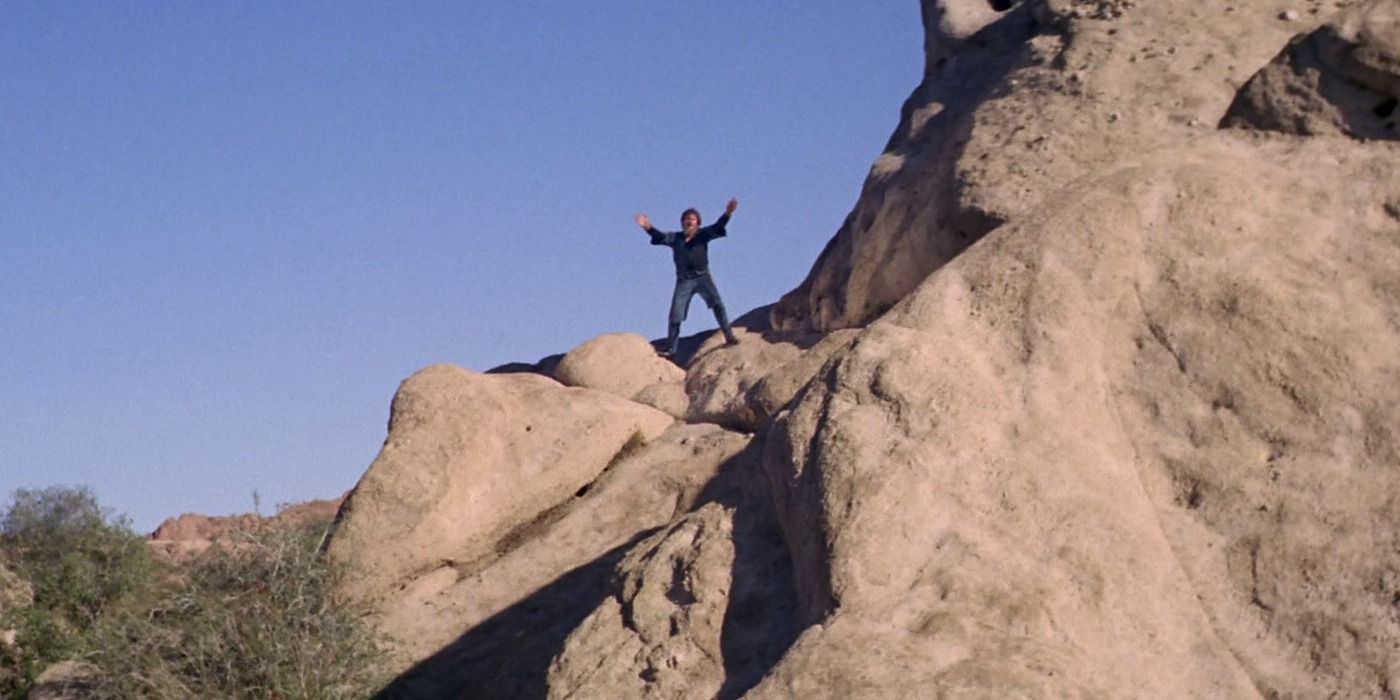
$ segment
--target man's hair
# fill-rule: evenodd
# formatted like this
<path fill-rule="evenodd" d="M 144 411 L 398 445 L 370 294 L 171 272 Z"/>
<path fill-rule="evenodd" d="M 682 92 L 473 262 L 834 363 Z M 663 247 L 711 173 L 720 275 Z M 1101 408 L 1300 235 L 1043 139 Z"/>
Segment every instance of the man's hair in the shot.
<path fill-rule="evenodd" d="M 699 211 L 694 208 L 689 208 L 682 212 L 680 219 L 683 226 L 686 215 L 695 214 L 697 221 L 698 226 L 703 220 Z"/>

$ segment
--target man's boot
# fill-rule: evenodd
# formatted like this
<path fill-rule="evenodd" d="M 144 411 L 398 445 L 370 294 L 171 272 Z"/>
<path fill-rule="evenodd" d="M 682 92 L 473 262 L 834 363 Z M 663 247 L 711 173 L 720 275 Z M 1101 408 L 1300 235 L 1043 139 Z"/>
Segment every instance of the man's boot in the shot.
<path fill-rule="evenodd" d="M 715 306 L 713 310 L 716 319 L 726 339 L 726 345 L 737 345 L 739 341 L 732 330 L 725 307 L 721 304 Z"/>
<path fill-rule="evenodd" d="M 660 354 L 667 357 L 675 357 L 678 351 L 680 323 L 670 323 L 668 326 L 668 335 L 663 349 Z"/>

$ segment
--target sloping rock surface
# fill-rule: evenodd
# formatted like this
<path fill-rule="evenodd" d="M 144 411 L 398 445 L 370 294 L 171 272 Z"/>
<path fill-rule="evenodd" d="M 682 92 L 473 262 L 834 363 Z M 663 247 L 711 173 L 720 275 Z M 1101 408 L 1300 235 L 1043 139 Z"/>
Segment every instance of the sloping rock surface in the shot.
<path fill-rule="evenodd" d="M 903 106 L 900 124 L 871 170 L 855 208 L 817 260 L 807 278 L 771 311 L 775 328 L 829 330 L 863 325 L 893 306 L 932 272 L 986 233 L 1041 204 L 1062 186 L 1131 154 L 1193 139 L 1213 130 L 1247 78 L 1268 62 L 1300 27 L 1276 19 L 1285 8 L 1331 13 L 1338 3 L 1309 0 L 1302 3 L 1262 0 L 1229 3 L 1189 2 L 1185 0 L 1032 0 L 994 4 L 983 0 L 923 0 L 926 47 L 924 79 Z M 1006 8 L 988 15 L 988 6 Z"/>
<path fill-rule="evenodd" d="M 567 499 L 596 478 L 629 441 L 654 439 L 674 421 L 665 413 L 599 391 L 564 387 L 545 377 L 530 373 L 485 375 L 448 365 L 437 365 L 421 371 L 404 382 L 393 400 L 388 437 L 379 455 L 346 500 L 328 550 L 332 559 L 352 565 L 357 574 L 346 583 L 346 594 L 370 600 L 387 595 L 396 584 L 448 564 L 467 564 L 491 555 L 499 538 Z"/>
<path fill-rule="evenodd" d="M 996 695 L 1138 697 L 1383 696 L 1396 667 L 1400 627 L 1390 607 L 1400 569 L 1394 524 L 1400 521 L 1400 446 L 1392 418 L 1400 404 L 1400 356 L 1378 348 L 1400 347 L 1400 288 L 1392 271 L 1400 262 L 1400 223 L 1385 207 L 1400 196 L 1400 180 L 1385 178 L 1400 149 L 1363 147 L 1347 141 L 1284 142 L 1221 136 L 1150 156 L 1060 193 L 1059 201 L 984 240 L 939 272 L 856 341 L 776 424 L 766 460 L 790 543 L 805 620 L 824 623 L 788 654 L 754 697 L 847 696 L 909 697 L 974 692 Z M 917 674 L 872 675 L 855 667 L 872 646 L 904 660 Z"/>
<path fill-rule="evenodd" d="M 582 427 L 565 402 L 587 415 L 662 415 L 605 393 L 563 388 L 542 376 L 484 377 L 453 368 L 429 368 L 401 388 L 385 449 L 348 503 L 331 552 L 379 551 L 353 558 L 411 666 L 382 697 L 518 697 L 917 698 L 932 697 L 1391 698 L 1400 682 L 1400 319 L 1400 143 L 1358 139 L 1348 124 L 1311 137 L 1224 115 L 1257 91 L 1245 83 L 1319 27 L 1350 43 L 1350 56 L 1381 57 L 1399 0 L 1200 3 L 1183 0 L 925 0 L 926 70 L 850 216 L 804 280 L 732 349 L 701 341 L 686 378 L 688 421 L 717 421 L 754 437 L 700 425 L 657 427 L 619 457 L 629 431 Z M 521 438 L 520 415 L 549 439 Z"/>

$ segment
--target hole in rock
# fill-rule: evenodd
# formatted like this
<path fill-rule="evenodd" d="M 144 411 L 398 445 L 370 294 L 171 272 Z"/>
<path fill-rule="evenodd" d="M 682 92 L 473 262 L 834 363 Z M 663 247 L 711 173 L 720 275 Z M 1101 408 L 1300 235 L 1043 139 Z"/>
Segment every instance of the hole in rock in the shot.
<path fill-rule="evenodd" d="M 1395 111 L 1400 101 L 1396 97 L 1391 97 L 1381 102 L 1373 108 L 1373 112 L 1378 118 L 1385 119 L 1389 118 Z"/>
<path fill-rule="evenodd" d="M 1014 3 L 1014 0 L 988 0 L 988 3 L 992 9 L 999 12 L 1003 12 L 1010 9 Z"/>

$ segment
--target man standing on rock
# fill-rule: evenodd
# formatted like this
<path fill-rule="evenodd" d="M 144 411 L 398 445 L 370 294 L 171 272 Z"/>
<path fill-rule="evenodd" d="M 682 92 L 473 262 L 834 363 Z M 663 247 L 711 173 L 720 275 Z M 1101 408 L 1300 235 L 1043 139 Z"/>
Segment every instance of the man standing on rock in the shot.
<path fill-rule="evenodd" d="M 660 355 L 674 357 L 678 350 L 680 325 L 685 319 L 693 296 L 698 292 L 712 310 L 729 345 L 737 344 L 738 340 L 733 332 L 718 290 L 709 272 L 707 246 L 710 241 L 726 235 L 726 225 L 738 205 L 737 199 L 730 199 L 723 215 L 713 224 L 702 228 L 700 213 L 692 207 L 681 214 L 682 232 L 661 232 L 653 227 L 648 216 L 643 213 L 636 214 L 636 222 L 651 236 L 651 245 L 663 245 L 671 248 L 677 277 L 670 307 L 667 342 Z"/>

